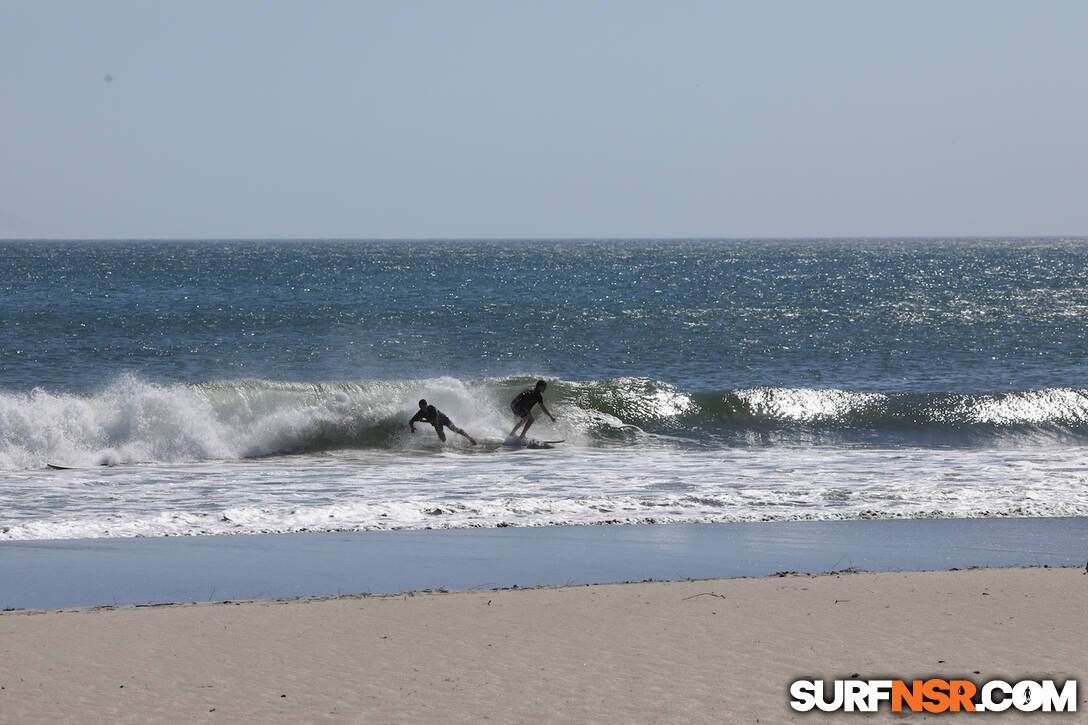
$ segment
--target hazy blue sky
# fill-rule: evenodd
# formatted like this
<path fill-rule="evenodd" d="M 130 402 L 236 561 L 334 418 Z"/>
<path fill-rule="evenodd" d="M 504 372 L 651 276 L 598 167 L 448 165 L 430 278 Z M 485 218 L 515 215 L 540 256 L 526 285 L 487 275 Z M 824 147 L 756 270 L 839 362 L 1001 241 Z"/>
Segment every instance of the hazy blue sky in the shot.
<path fill-rule="evenodd" d="M 0 13 L 0 238 L 709 237 L 1088 234 L 1088 3 L 1075 1 L 875 2 L 495 1 L 382 2 L 1 0 Z"/>

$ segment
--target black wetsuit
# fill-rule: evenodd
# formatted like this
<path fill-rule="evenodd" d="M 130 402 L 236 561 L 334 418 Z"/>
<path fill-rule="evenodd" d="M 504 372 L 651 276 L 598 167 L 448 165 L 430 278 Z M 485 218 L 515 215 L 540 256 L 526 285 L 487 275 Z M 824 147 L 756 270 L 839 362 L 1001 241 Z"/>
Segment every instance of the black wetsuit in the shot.
<path fill-rule="evenodd" d="M 510 405 L 511 409 L 518 418 L 523 418 L 529 414 L 534 406 L 543 402 L 541 393 L 534 388 L 528 388 L 517 395 Z"/>
<path fill-rule="evenodd" d="M 431 423 L 440 433 L 444 426 L 453 426 L 452 421 L 444 414 L 435 407 L 435 414 L 433 420 L 426 409 L 420 409 L 410 421 L 410 423 L 421 422 Z"/>

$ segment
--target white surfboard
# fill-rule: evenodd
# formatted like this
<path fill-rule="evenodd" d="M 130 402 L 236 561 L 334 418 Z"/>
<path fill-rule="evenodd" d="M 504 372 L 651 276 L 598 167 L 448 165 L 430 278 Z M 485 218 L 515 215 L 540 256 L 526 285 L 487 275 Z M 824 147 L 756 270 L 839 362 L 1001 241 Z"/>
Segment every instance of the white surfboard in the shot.
<path fill-rule="evenodd" d="M 540 449 L 553 448 L 555 444 L 566 442 L 565 439 L 553 440 L 545 440 L 529 439 L 517 436 L 508 436 L 503 443 L 503 446 L 509 448 L 521 448 Z"/>

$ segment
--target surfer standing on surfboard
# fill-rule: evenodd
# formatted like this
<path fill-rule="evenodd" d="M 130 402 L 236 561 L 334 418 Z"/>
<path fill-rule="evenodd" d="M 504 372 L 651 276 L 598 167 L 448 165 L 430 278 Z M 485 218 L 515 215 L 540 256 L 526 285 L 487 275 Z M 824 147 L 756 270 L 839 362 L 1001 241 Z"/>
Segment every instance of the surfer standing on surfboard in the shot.
<path fill-rule="evenodd" d="M 546 381 L 538 380 L 533 388 L 529 388 L 518 394 L 510 404 L 511 410 L 520 419 L 509 435 L 514 436 L 519 427 L 525 425 L 520 436 L 524 438 L 535 419 L 531 412 L 533 407 L 538 404 L 545 413 L 551 418 L 552 422 L 556 421 L 555 417 L 548 411 L 542 399 L 542 394 L 547 387 Z"/>
<path fill-rule="evenodd" d="M 449 417 L 442 413 L 434 405 L 429 405 L 425 399 L 419 399 L 419 410 L 408 423 L 413 434 L 415 432 L 414 423 L 425 422 L 432 425 L 441 441 L 445 443 L 446 437 L 442 427 L 448 427 L 453 431 L 467 438 L 475 446 L 477 442 L 470 435 L 453 424 Z"/>

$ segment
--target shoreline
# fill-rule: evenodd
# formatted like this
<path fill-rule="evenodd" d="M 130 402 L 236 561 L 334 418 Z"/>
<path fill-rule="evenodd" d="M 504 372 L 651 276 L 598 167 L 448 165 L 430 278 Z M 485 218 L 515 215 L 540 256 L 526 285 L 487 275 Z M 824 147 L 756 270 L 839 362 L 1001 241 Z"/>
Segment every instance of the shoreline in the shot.
<path fill-rule="evenodd" d="M 0 542 L 0 609 L 42 609 L 116 605 L 317 597 L 344 594 L 387 594 L 411 591 L 496 589 L 624 582 L 701 580 L 767 576 L 781 571 L 814 574 L 844 570 L 887 571 L 923 571 L 1012 566 L 1083 567 L 1088 557 L 1088 518 L 1003 518 L 995 519 L 913 519 L 609 526 L 578 526 L 268 535 Z"/>
<path fill-rule="evenodd" d="M 924 575 L 978 571 L 992 571 L 1069 570 L 1088 575 L 1088 567 L 1077 565 L 1056 566 L 1044 565 L 1011 565 L 1007 566 L 973 566 L 962 568 L 910 570 L 874 570 L 854 568 L 816 572 L 782 571 L 769 574 L 726 577 L 667 579 L 652 579 L 595 582 L 578 584 L 543 584 L 524 586 L 518 585 L 453 589 L 443 587 L 374 593 L 369 592 L 287 596 L 246 599 L 226 599 L 115 604 L 99 604 L 63 607 L 23 608 L 0 608 L 0 617 L 7 615 L 38 615 L 150 609 L 166 610 L 179 608 L 275 604 L 280 605 L 303 604 L 342 600 L 401 599 L 408 597 L 510 592 L 525 592 L 602 587 L 646 585 L 668 585 L 755 581 L 775 579 L 810 579 L 859 575 L 885 575 L 889 574 Z"/>

